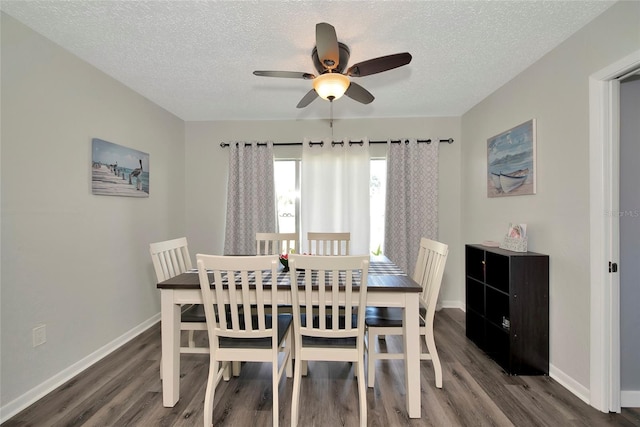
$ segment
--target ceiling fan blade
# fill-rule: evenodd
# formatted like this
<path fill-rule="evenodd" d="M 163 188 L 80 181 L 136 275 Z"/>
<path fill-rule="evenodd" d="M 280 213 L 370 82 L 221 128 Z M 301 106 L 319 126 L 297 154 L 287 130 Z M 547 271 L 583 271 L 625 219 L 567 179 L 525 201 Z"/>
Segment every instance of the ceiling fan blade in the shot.
<path fill-rule="evenodd" d="M 353 82 L 352 81 L 344 94 L 349 97 L 359 102 L 364 104 L 368 104 L 372 102 L 375 98 L 371 93 L 361 86 Z"/>
<path fill-rule="evenodd" d="M 299 108 L 303 108 L 307 106 L 319 96 L 315 90 L 316 89 L 311 89 L 300 101 L 297 105 L 296 107 Z"/>
<path fill-rule="evenodd" d="M 337 67 L 340 59 L 339 54 L 339 48 L 335 28 L 331 25 L 327 23 L 318 23 L 316 26 L 316 45 L 319 59 L 325 68 L 331 70 Z"/>
<path fill-rule="evenodd" d="M 401 53 L 375 58 L 355 64 L 348 69 L 346 74 L 355 77 L 361 77 L 382 72 L 406 65 L 411 62 L 412 56 L 407 52 Z"/>
<path fill-rule="evenodd" d="M 257 76 L 273 77 L 286 78 L 299 78 L 308 80 L 313 79 L 317 76 L 309 73 L 300 72 L 280 71 L 254 71 L 253 74 Z"/>

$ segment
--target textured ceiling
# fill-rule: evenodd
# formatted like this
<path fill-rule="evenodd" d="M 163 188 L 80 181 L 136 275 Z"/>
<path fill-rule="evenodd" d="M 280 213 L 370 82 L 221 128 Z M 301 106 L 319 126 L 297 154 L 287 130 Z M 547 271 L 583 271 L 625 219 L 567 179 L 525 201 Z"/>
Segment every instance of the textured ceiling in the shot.
<path fill-rule="evenodd" d="M 353 79 L 376 97 L 372 104 L 364 105 L 345 97 L 334 102 L 334 116 L 342 118 L 448 116 L 459 116 L 522 71 L 613 4 L 608 1 L 349 1 L 272 2 L 272 1 L 15 1 L 1 0 L 0 9 L 185 121 L 220 120 L 327 118 L 329 114 L 329 103 L 319 98 L 302 110 L 295 105 L 311 88 L 311 80 L 254 77 L 252 70 L 278 70 L 316 73 L 310 55 L 315 43 L 315 23 L 328 22 L 334 26 L 339 40 L 349 46 L 351 53 L 349 65 L 380 56 L 407 51 L 414 56 L 409 65 L 382 73 Z"/>

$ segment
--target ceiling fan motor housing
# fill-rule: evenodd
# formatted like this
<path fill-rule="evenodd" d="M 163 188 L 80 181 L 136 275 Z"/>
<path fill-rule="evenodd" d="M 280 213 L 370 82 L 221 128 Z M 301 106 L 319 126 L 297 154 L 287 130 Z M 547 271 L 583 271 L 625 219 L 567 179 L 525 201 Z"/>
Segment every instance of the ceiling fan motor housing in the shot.
<path fill-rule="evenodd" d="M 347 45 L 342 43 L 338 42 L 339 52 L 339 64 L 335 67 L 333 72 L 344 73 L 348 63 L 350 56 L 350 51 Z M 317 47 L 314 48 L 311 55 L 314 66 L 320 75 L 322 74 L 328 71 L 328 70 L 320 60 L 318 56 Z"/>

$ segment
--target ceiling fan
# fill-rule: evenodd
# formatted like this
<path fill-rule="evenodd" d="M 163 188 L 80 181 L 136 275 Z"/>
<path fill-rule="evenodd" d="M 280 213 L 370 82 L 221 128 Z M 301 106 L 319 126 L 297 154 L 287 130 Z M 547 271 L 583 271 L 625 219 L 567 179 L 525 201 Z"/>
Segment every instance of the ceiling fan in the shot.
<path fill-rule="evenodd" d="M 407 52 L 384 56 L 364 61 L 353 65 L 346 69 L 351 52 L 347 46 L 337 41 L 335 28 L 327 23 L 317 23 L 316 28 L 316 45 L 311 54 L 314 66 L 319 74 L 318 76 L 310 73 L 285 71 L 254 71 L 253 75 L 268 77 L 293 78 L 313 80 L 313 88 L 297 103 L 297 108 L 303 108 L 307 106 L 319 96 L 324 99 L 331 101 L 340 98 L 343 94 L 363 104 L 369 104 L 374 100 L 374 96 L 364 88 L 356 83 L 350 81 L 350 77 L 362 77 L 386 71 L 406 65 L 411 62 L 412 56 Z"/>

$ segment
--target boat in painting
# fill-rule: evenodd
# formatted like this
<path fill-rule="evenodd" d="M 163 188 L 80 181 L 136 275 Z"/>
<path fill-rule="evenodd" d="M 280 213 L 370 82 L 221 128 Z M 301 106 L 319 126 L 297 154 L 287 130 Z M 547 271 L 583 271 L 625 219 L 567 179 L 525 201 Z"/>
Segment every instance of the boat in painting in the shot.
<path fill-rule="evenodd" d="M 501 186 L 500 180 L 500 176 L 499 172 L 498 174 L 492 172 L 491 174 L 491 178 L 493 186 L 500 192 L 502 191 Z"/>
<path fill-rule="evenodd" d="M 508 193 L 513 190 L 521 186 L 525 182 L 527 178 L 529 173 L 529 168 L 525 169 L 521 169 L 507 174 L 500 173 L 499 176 L 500 184 L 500 188 L 504 193 Z"/>

